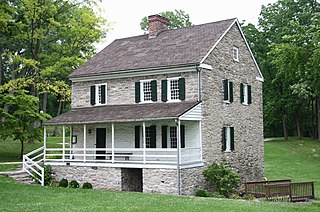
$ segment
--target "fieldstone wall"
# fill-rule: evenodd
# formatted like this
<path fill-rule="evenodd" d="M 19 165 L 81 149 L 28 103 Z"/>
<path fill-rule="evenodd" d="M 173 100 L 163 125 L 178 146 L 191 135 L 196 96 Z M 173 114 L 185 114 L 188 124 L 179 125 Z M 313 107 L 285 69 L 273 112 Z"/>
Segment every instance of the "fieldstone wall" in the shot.
<path fill-rule="evenodd" d="M 204 169 L 202 168 L 204 167 L 195 167 L 197 168 L 192 168 L 182 169 L 181 172 L 181 194 L 183 195 L 187 195 L 192 196 L 190 195 L 195 195 L 196 191 L 200 189 L 207 189 L 209 188 L 202 173 Z"/>
<path fill-rule="evenodd" d="M 177 171 L 174 169 L 143 169 L 143 192 L 148 193 L 170 194 L 178 194 L 177 185 Z"/>
<path fill-rule="evenodd" d="M 90 107 L 90 87 L 96 84 L 107 83 L 106 92 L 107 96 L 106 100 L 106 104 L 112 105 L 127 104 L 135 104 L 135 82 L 148 79 L 157 80 L 157 98 L 158 102 L 161 102 L 161 80 L 173 77 L 184 77 L 186 85 L 186 101 L 197 101 L 198 96 L 197 77 L 197 73 L 195 68 L 194 72 L 187 72 L 172 74 L 155 75 L 142 77 L 136 77 L 113 79 L 105 80 L 101 80 L 82 82 L 74 82 L 72 85 L 72 108 L 86 107 Z"/>
<path fill-rule="evenodd" d="M 56 180 L 60 180 L 64 178 L 68 179 L 69 183 L 72 180 L 77 180 L 81 186 L 84 182 L 90 182 L 93 186 L 93 188 L 100 189 L 104 189 L 116 191 L 121 191 L 121 168 L 114 168 L 94 167 L 96 168 L 88 167 L 66 166 L 52 166 L 53 173 Z"/>
<path fill-rule="evenodd" d="M 251 180 L 259 180 L 263 178 L 264 174 L 264 155 L 263 132 L 262 93 L 262 83 L 255 78 L 260 76 L 256 67 L 236 25 L 234 25 L 209 56 L 204 63 L 213 65 L 213 71 L 203 70 L 201 78 L 202 82 L 202 100 L 203 118 L 202 127 L 203 158 L 206 166 L 210 165 L 213 161 L 219 162 L 225 158 L 231 166 L 241 177 L 242 181 Z M 222 128 L 226 125 L 234 127 L 235 150 L 232 152 L 222 152 Z M 246 83 L 252 86 L 252 104 L 248 105 L 243 105 L 240 101 L 240 83 Z M 222 80 L 227 79 L 233 82 L 233 95 L 234 101 L 229 104 L 223 102 L 223 91 Z M 239 62 L 233 60 L 232 55 L 232 50 L 233 46 L 239 47 Z"/>

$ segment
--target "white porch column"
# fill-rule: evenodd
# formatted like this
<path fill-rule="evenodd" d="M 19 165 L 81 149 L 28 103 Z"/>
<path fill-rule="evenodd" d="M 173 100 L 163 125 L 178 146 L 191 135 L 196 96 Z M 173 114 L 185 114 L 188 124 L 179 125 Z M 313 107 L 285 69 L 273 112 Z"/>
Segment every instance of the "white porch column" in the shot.
<path fill-rule="evenodd" d="M 112 163 L 114 163 L 114 158 L 115 160 L 114 153 L 114 123 L 112 123 L 111 127 L 112 125 Z"/>
<path fill-rule="evenodd" d="M 64 163 L 65 159 L 65 125 L 63 125 L 63 142 L 62 147 L 63 151 L 62 154 L 63 152 L 62 158 Z"/>
<path fill-rule="evenodd" d="M 181 195 L 181 191 L 180 187 L 181 179 L 180 181 L 181 176 L 180 172 L 181 156 L 181 130 L 180 128 L 181 124 L 179 118 L 177 121 L 177 185 L 178 195 Z"/>
<path fill-rule="evenodd" d="M 199 142 L 200 148 L 199 146 L 200 150 L 200 162 L 204 161 L 203 160 L 202 153 L 203 155 L 202 150 L 202 123 L 200 120 L 198 124 L 199 124 Z"/>
<path fill-rule="evenodd" d="M 84 123 L 84 133 L 83 131 L 84 136 L 83 145 L 84 145 L 83 148 L 83 155 L 84 153 L 83 159 L 85 163 L 86 161 L 86 140 L 87 134 L 86 136 L 87 129 L 86 131 L 86 126 Z"/>
<path fill-rule="evenodd" d="M 44 136 L 43 134 L 44 140 L 44 145 L 43 143 L 44 148 L 43 152 L 44 156 L 43 157 L 45 161 L 46 155 L 46 145 L 47 137 L 46 133 L 47 135 L 46 130 L 46 126 L 44 126 Z"/>
<path fill-rule="evenodd" d="M 143 122 L 143 129 L 142 127 L 143 135 L 143 164 L 147 163 L 146 162 L 146 142 L 145 127 L 145 122 Z"/>
<path fill-rule="evenodd" d="M 72 150 L 71 152 L 72 145 L 72 141 L 73 129 L 71 125 L 69 129 L 70 132 L 69 137 L 70 137 L 69 142 L 69 159 L 73 159 L 72 156 Z"/>

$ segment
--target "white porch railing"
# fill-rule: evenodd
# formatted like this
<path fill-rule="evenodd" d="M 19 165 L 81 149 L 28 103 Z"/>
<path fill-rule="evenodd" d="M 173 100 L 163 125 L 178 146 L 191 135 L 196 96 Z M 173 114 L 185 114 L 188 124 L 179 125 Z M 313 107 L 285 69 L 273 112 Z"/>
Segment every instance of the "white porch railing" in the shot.
<path fill-rule="evenodd" d="M 177 165 L 177 149 L 163 148 L 145 148 L 147 149 L 139 148 L 140 149 L 132 148 L 67 148 L 46 148 L 45 153 L 45 162 L 90 162 L 113 163 L 142 164 L 154 164 L 173 165 Z M 201 152 L 199 147 L 195 147 L 191 148 L 185 148 L 181 149 L 181 165 L 194 163 L 201 162 Z"/>
<path fill-rule="evenodd" d="M 27 172 L 30 176 L 34 177 L 35 180 L 39 181 L 42 186 L 44 186 L 44 168 L 38 164 L 44 162 L 44 147 L 41 147 L 25 155 L 23 155 L 23 171 Z"/>

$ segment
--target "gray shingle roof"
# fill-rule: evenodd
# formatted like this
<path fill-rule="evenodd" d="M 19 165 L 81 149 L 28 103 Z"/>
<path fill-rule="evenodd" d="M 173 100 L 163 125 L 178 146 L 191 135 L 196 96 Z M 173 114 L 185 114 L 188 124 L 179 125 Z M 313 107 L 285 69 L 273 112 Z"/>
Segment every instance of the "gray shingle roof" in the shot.
<path fill-rule="evenodd" d="M 200 103 L 198 102 L 179 102 L 177 103 L 154 103 L 142 104 L 120 105 L 109 105 L 92 107 L 80 108 L 75 108 L 52 119 L 45 122 L 44 121 L 44 125 L 60 125 L 77 124 L 100 123 L 123 122 L 143 121 L 152 120 L 156 120 L 173 119 L 179 117 Z"/>
<path fill-rule="evenodd" d="M 201 61 L 228 28 L 236 19 L 229 19 L 226 20 L 184 28 L 164 31 L 154 38 L 149 39 L 148 35 L 144 35 L 120 39 L 114 41 L 86 63 L 74 71 L 69 77 L 75 77 L 111 73 L 141 69 L 168 67 L 197 64 Z"/>

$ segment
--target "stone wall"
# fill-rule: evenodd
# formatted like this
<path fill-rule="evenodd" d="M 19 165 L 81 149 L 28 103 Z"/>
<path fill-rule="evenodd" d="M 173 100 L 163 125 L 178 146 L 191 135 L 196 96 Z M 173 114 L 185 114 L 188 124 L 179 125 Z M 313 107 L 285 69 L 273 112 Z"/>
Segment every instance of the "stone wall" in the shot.
<path fill-rule="evenodd" d="M 175 169 L 143 169 L 143 192 L 148 193 L 170 194 L 178 194 L 177 187 L 177 173 Z"/>
<path fill-rule="evenodd" d="M 209 56 L 204 63 L 209 64 L 213 66 L 213 71 L 203 70 L 201 78 L 202 88 L 203 129 L 202 133 L 203 139 L 203 156 L 204 162 L 208 165 L 214 161 L 218 162 L 225 158 L 234 170 L 240 174 L 242 181 L 249 180 L 258 180 L 263 178 L 264 172 L 264 155 L 263 132 L 262 93 L 262 83 L 255 78 L 260 76 L 258 71 L 236 25 L 234 25 Z M 222 152 L 222 129 L 225 124 L 234 127 L 235 149 L 233 152 Z M 252 86 L 252 104 L 248 105 L 243 105 L 240 101 L 240 83 L 247 83 Z M 233 82 L 233 91 L 234 101 L 229 104 L 223 102 L 223 91 L 222 80 L 227 79 Z M 232 50 L 233 46 L 239 47 L 239 62 L 234 61 L 232 57 Z"/>
<path fill-rule="evenodd" d="M 69 182 L 72 180 L 77 180 L 81 186 L 84 182 L 90 182 L 93 186 L 93 188 L 100 189 L 104 189 L 116 191 L 121 191 L 121 169 L 119 168 L 89 167 L 66 166 L 52 166 L 53 173 L 56 180 L 60 180 L 65 177 Z"/>
<path fill-rule="evenodd" d="M 186 85 L 186 101 L 197 101 L 198 97 L 197 80 L 197 74 L 195 68 L 194 72 L 186 72 L 173 74 L 157 75 L 142 77 L 136 77 L 113 79 L 105 80 L 101 80 L 82 82 L 74 82 L 72 85 L 72 108 L 85 107 L 90 107 L 90 87 L 96 84 L 107 83 L 106 92 L 107 96 L 106 100 L 106 104 L 112 105 L 125 104 L 135 104 L 135 82 L 142 80 L 150 79 L 157 80 L 157 98 L 158 102 L 161 102 L 161 80 L 173 77 L 184 77 Z"/>

